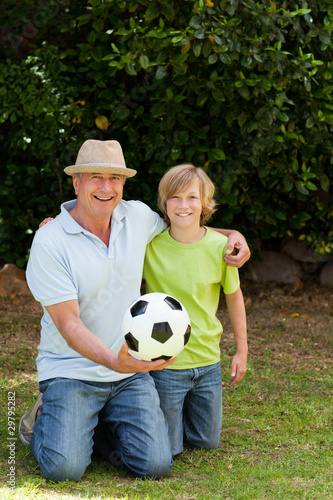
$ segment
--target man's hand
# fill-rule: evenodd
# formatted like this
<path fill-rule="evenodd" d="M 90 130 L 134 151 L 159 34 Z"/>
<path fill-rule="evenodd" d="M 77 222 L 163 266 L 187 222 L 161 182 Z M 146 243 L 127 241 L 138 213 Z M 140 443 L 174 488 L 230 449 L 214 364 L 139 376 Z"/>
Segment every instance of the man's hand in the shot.
<path fill-rule="evenodd" d="M 250 251 L 245 238 L 240 232 L 231 230 L 228 233 L 228 243 L 224 260 L 227 265 L 239 268 L 250 258 Z"/>
<path fill-rule="evenodd" d="M 173 358 L 166 361 L 162 359 L 154 361 L 143 361 L 135 358 L 128 353 L 129 349 L 128 344 L 124 342 L 118 354 L 116 362 L 113 368 L 116 371 L 120 373 L 135 373 L 139 372 L 143 373 L 155 370 L 161 370 L 165 368 L 174 362 L 178 358 Z"/>

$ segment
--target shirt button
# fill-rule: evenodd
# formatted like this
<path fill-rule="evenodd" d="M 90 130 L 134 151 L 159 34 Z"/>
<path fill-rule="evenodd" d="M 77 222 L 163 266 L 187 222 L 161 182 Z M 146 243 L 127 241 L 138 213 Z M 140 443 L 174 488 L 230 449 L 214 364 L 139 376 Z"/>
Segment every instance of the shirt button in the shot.
<path fill-rule="evenodd" d="M 101 244 L 100 242 L 99 247 L 102 248 L 103 246 L 102 242 Z"/>

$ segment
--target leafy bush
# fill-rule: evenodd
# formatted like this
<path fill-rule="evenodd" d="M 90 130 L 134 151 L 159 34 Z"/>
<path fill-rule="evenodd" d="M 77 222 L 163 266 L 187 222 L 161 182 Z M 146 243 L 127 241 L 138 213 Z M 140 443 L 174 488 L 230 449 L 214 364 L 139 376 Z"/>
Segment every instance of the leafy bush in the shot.
<path fill-rule="evenodd" d="M 105 1 L 101 0 L 37 3 L 30 0 L 20 10 L 12 0 L 4 0 L 5 31 L 0 72 L 2 158 L 6 159 L 1 168 L 1 185 L 0 242 L 2 259 L 23 266 L 33 233 L 44 216 L 57 213 L 60 202 L 73 196 L 70 181 L 61 170 L 74 161 L 80 144 L 87 138 L 116 139 L 122 143 L 128 166 L 138 169 L 138 175 L 126 184 L 126 197 L 141 199 L 156 209 L 156 190 L 158 181 L 168 167 L 187 160 L 204 167 L 216 184 L 219 208 L 210 224 L 222 227 L 237 227 L 252 241 L 259 238 L 265 245 L 272 245 L 284 238 L 294 236 L 304 239 L 319 253 L 331 253 L 333 249 L 333 208 L 332 197 L 333 157 L 332 130 L 333 122 L 332 13 L 329 0 L 290 2 L 239 0 L 206 0 L 178 2 L 174 0 Z"/>

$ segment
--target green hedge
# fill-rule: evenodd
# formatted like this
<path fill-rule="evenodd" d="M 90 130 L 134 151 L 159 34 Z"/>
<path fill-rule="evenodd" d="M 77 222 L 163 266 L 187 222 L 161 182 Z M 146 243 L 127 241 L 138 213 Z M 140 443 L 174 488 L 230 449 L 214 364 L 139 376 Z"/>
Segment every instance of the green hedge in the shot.
<path fill-rule="evenodd" d="M 185 1 L 161 0 L 118 1 L 100 0 L 62 2 L 53 0 L 37 3 L 30 0 L 19 6 L 12 0 L 5 0 L 0 73 L 1 124 L 0 251 L 2 260 L 24 266 L 33 234 L 41 218 L 58 212 L 60 203 L 73 196 L 71 182 L 61 170 L 74 161 L 80 144 L 87 138 L 116 139 L 122 143 L 128 166 L 138 170 L 138 175 L 126 184 L 126 198 L 142 199 L 156 209 L 156 187 L 166 168 L 187 160 L 204 167 L 216 184 L 219 209 L 210 223 L 220 227 L 235 227 L 241 230 L 251 242 L 258 238 L 265 245 L 271 245 L 292 236 L 304 239 L 320 254 L 333 252 L 333 204 L 332 200 L 333 156 L 333 44 L 332 40 L 333 18 L 330 0 L 292 2 L 288 1 L 214 0 Z"/>

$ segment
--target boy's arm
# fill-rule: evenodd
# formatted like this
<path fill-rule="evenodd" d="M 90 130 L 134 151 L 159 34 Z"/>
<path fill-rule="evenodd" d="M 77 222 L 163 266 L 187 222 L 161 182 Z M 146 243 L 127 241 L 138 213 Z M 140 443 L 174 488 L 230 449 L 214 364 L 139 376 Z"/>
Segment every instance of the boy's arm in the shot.
<path fill-rule="evenodd" d="M 225 296 L 228 312 L 236 343 L 236 353 L 232 360 L 231 369 L 231 375 L 232 379 L 228 385 L 232 386 L 241 381 L 244 376 L 246 371 L 248 346 L 247 343 L 247 328 L 245 307 L 241 288 L 238 288 L 237 291 L 231 294 L 226 294 Z"/>
<path fill-rule="evenodd" d="M 250 257 L 250 251 L 245 238 L 241 233 L 235 230 L 231 230 L 216 228 L 210 228 L 228 237 L 228 243 L 224 259 L 227 265 L 234 267 L 240 268 Z"/>

